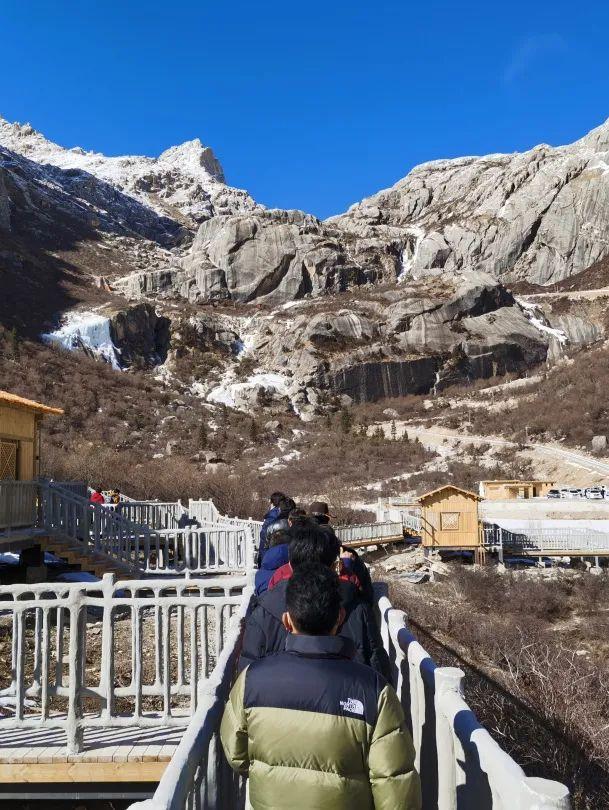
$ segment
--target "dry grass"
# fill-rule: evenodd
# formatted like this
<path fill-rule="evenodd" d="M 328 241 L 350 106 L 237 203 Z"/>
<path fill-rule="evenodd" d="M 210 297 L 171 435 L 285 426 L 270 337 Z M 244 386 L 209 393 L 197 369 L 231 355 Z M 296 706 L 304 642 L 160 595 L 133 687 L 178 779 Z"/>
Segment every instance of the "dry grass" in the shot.
<path fill-rule="evenodd" d="M 567 782 L 574 793 L 576 810 L 602 810 L 609 801 L 609 662 L 608 653 L 609 619 L 605 606 L 609 597 L 609 577 L 572 574 L 549 580 L 527 572 L 499 574 L 496 569 L 473 570 L 459 566 L 439 582 L 417 589 L 393 584 L 393 602 L 406 610 L 415 621 L 465 651 L 466 660 L 481 665 L 506 692 L 499 702 L 497 689 L 477 687 L 469 697 L 474 709 L 507 749 L 532 773 Z M 517 720 L 529 712 L 534 721 L 530 726 Z M 516 712 L 513 699 L 521 705 Z"/>

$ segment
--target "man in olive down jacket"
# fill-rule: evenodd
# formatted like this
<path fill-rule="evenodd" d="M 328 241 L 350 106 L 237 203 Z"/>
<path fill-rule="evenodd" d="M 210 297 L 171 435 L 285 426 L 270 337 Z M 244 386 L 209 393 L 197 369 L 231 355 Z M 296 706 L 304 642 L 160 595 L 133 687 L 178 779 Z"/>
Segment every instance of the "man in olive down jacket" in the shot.
<path fill-rule="evenodd" d="M 256 810 L 421 810 L 419 778 L 414 768 L 414 751 L 397 695 L 383 677 L 369 667 L 352 661 L 352 641 L 336 635 L 342 613 L 337 575 L 324 565 L 308 564 L 297 569 L 287 585 L 285 624 L 289 632 L 284 651 L 253 662 L 240 674 L 230 694 L 221 725 L 221 740 L 229 763 L 237 772 L 250 777 L 250 805 Z"/>

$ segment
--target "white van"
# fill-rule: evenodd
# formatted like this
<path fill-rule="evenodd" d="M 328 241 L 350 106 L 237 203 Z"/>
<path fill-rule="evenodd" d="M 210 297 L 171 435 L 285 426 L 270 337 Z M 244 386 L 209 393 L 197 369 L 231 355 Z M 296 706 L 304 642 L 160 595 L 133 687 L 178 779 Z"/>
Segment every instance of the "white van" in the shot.
<path fill-rule="evenodd" d="M 586 488 L 585 493 L 585 497 L 589 499 L 602 499 L 605 497 L 604 488 L 599 486 L 590 487 Z"/>

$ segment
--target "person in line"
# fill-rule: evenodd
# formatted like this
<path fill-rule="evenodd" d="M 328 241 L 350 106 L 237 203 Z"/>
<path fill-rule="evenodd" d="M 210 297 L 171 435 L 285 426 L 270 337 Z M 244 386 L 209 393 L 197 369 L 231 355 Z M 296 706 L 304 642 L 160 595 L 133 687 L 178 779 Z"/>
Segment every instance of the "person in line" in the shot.
<path fill-rule="evenodd" d="M 97 487 L 94 491 L 90 497 L 90 502 L 100 505 L 104 505 L 106 502 L 105 498 L 102 492 L 101 488 Z"/>
<path fill-rule="evenodd" d="M 253 599 L 251 609 L 246 620 L 241 653 L 238 665 L 240 670 L 253 661 L 282 650 L 288 634 L 281 619 L 285 610 L 286 589 L 291 579 L 284 579 L 272 589 Z M 389 679 L 391 674 L 389 658 L 384 648 L 377 621 L 370 605 L 362 599 L 356 587 L 350 582 L 340 581 L 341 601 L 346 614 L 340 629 L 340 634 L 351 639 L 355 645 L 357 661 L 372 667 Z M 332 568 L 337 564 L 339 544 L 334 535 L 323 531 L 312 522 L 302 526 L 295 525 L 291 530 L 292 538 L 289 547 L 291 571 L 296 572 L 301 565 L 313 562 Z"/>
<path fill-rule="evenodd" d="M 260 566 L 255 575 L 255 594 L 260 595 L 268 590 L 269 582 L 274 575 L 276 570 L 284 566 L 289 560 L 289 543 L 291 538 L 289 525 L 284 527 L 279 525 L 280 521 L 277 521 L 270 526 L 267 532 L 267 548 L 262 558 Z"/>
<path fill-rule="evenodd" d="M 287 584 L 283 624 L 288 634 L 283 652 L 254 662 L 241 673 L 231 691 L 221 723 L 220 735 L 226 758 L 233 769 L 249 779 L 249 799 L 254 810 L 421 810 L 420 781 L 414 765 L 414 748 L 396 692 L 377 672 L 352 660 L 354 650 L 350 640 L 337 635 L 343 612 L 338 577 L 325 565 L 309 563 L 298 568 Z"/>
<path fill-rule="evenodd" d="M 354 549 L 341 546 L 341 572 L 344 577 L 353 574 L 359 582 L 359 586 L 363 597 L 369 604 L 373 605 L 375 601 L 374 593 L 370 574 L 368 569 L 358 554 Z M 309 508 L 309 512 L 319 525 L 326 530 L 334 532 L 330 522 L 331 518 L 327 502 L 313 502 Z"/>
<path fill-rule="evenodd" d="M 288 547 L 291 537 L 290 528 L 297 524 L 301 525 L 308 520 L 306 510 L 295 508 L 289 512 L 287 519 L 280 517 L 268 527 L 266 539 L 267 548 L 263 555 L 255 576 L 255 594 L 260 595 L 268 590 L 270 582 L 275 575 L 278 569 L 282 569 L 289 561 Z M 280 500 L 279 508 L 287 506 L 291 499 Z M 280 511 L 280 515 L 286 512 Z"/>
<path fill-rule="evenodd" d="M 286 497 L 282 492 L 276 491 L 271 494 L 269 498 L 270 506 L 263 518 L 263 523 L 260 532 L 260 541 L 256 564 L 259 567 L 266 548 L 266 535 L 269 526 L 278 519 L 280 511 L 279 508 L 279 502 Z"/>
<path fill-rule="evenodd" d="M 118 488 L 114 488 L 111 493 L 110 498 L 110 503 L 116 506 L 117 505 L 121 503 L 121 497 L 120 492 Z"/>

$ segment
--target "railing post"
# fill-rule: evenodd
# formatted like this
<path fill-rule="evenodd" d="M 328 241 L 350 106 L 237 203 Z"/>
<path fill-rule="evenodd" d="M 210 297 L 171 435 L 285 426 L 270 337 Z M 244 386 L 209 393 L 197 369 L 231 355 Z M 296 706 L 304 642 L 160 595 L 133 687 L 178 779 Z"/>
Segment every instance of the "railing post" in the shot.
<path fill-rule="evenodd" d="M 109 720 L 112 715 L 113 708 L 114 664 L 113 626 L 112 603 L 115 580 L 115 575 L 111 573 L 105 573 L 102 579 L 103 608 L 102 629 L 102 650 L 100 682 L 100 690 L 104 699 L 103 715 Z"/>
<path fill-rule="evenodd" d="M 451 722 L 447 717 L 442 704 L 446 697 L 452 694 L 463 697 L 464 672 L 458 668 L 448 667 L 440 667 L 435 670 L 435 702 L 436 736 L 438 778 L 438 810 L 457 810 L 457 773 L 455 755 L 454 734 Z"/>
<path fill-rule="evenodd" d="M 82 690 L 84 683 L 85 661 L 86 607 L 84 601 L 87 592 L 80 589 L 73 589 L 68 600 L 70 619 L 69 656 L 68 709 L 66 728 L 67 732 L 67 749 L 69 754 L 79 753 L 82 748 L 82 740 L 83 730 L 80 724 L 82 717 Z"/>
<path fill-rule="evenodd" d="M 522 788 L 522 796 L 520 806 L 521 810 L 571 810 L 571 805 L 568 788 L 560 783 L 536 777 L 524 777 Z"/>

